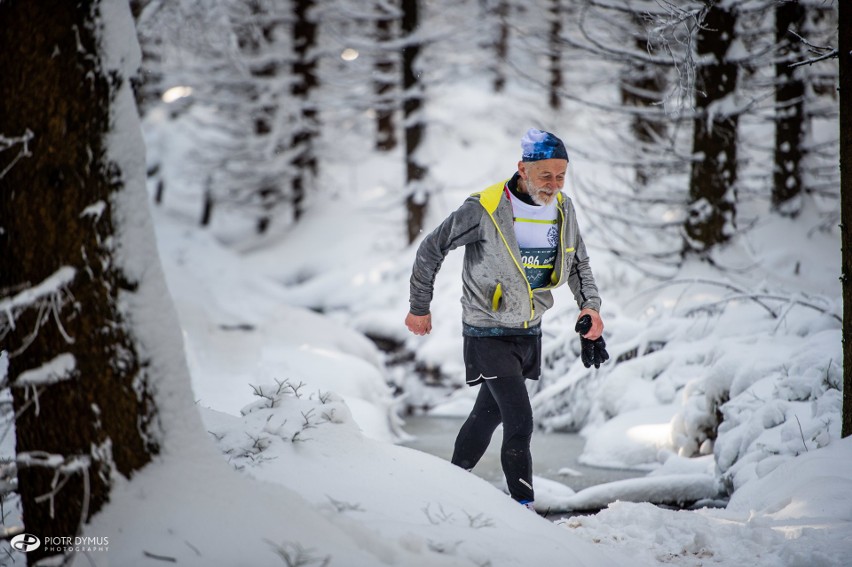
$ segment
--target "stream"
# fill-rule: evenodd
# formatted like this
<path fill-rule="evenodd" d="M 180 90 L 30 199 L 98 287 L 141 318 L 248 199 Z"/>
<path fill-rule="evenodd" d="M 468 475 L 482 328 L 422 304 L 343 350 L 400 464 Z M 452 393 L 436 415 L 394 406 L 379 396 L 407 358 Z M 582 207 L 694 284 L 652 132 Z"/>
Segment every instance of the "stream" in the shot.
<path fill-rule="evenodd" d="M 577 491 L 594 485 L 646 475 L 641 471 L 598 468 L 580 464 L 578 458 L 582 452 L 585 440 L 579 434 L 536 430 L 533 434 L 531 446 L 534 475 L 562 483 Z M 416 439 L 402 444 L 450 461 L 456 435 L 464 421 L 462 417 L 436 417 L 425 415 L 405 416 L 404 430 Z M 500 483 L 503 477 L 499 454 L 503 428 L 498 428 L 486 453 L 472 472 L 491 483 Z"/>
<path fill-rule="evenodd" d="M 402 343 L 375 336 L 367 335 L 386 355 L 385 364 L 399 393 L 411 391 L 415 392 L 414 399 L 421 400 L 419 405 L 406 408 L 403 430 L 414 438 L 401 444 L 450 461 L 456 436 L 467 417 L 433 416 L 423 412 L 445 400 L 453 386 L 444 380 L 439 369 L 425 369 L 418 365 L 413 354 L 405 349 Z M 585 439 L 577 433 L 549 432 L 536 429 L 533 434 L 531 444 L 534 475 L 566 485 L 576 492 L 595 485 L 626 479 L 645 476 L 646 472 L 633 470 L 600 468 L 579 463 L 578 459 L 584 449 Z M 485 454 L 472 472 L 487 481 L 499 486 L 505 483 L 500 460 L 500 447 L 502 439 L 502 427 L 498 427 Z"/>

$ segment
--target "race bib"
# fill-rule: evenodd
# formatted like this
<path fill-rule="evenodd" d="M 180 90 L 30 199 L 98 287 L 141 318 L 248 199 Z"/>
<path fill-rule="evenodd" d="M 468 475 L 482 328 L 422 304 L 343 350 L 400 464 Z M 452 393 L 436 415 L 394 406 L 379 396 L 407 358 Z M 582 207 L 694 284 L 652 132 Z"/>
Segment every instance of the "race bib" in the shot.
<path fill-rule="evenodd" d="M 524 268 L 525 274 L 530 285 L 533 289 L 545 286 L 548 284 L 553 270 L 556 253 L 556 248 L 521 248 L 521 255 Z"/>

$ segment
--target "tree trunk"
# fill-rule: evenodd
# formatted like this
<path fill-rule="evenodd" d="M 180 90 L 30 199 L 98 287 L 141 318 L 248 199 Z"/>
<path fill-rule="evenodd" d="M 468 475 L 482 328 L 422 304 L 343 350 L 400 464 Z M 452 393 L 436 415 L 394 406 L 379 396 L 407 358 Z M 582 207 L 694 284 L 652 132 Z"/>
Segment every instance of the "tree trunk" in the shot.
<path fill-rule="evenodd" d="M 214 202 L 212 185 L 212 181 L 210 177 L 208 177 L 205 183 L 203 195 L 203 201 L 202 212 L 199 224 L 202 227 L 208 227 L 212 219 L 212 215 L 214 206 Z"/>
<path fill-rule="evenodd" d="M 621 77 L 621 100 L 625 106 L 652 110 L 654 106 L 662 101 L 665 84 L 665 74 L 659 68 L 645 62 L 634 62 L 626 66 Z M 667 126 L 664 120 L 653 118 L 646 114 L 638 113 L 631 118 L 630 129 L 637 146 L 635 171 L 636 181 L 639 186 L 646 186 L 653 178 L 653 170 L 643 162 L 649 152 L 659 153 L 660 149 L 656 144 L 667 134 Z M 634 41 L 635 47 L 642 52 L 648 51 L 647 39 L 637 35 Z M 645 25 L 640 14 L 633 12 L 630 17 L 636 29 L 643 30 Z"/>
<path fill-rule="evenodd" d="M 735 188 L 737 177 L 737 116 L 729 107 L 737 84 L 737 66 L 725 57 L 735 38 L 736 14 L 728 4 L 712 2 L 707 4 L 703 23 L 697 33 L 696 46 L 698 65 L 697 73 L 696 110 L 693 137 L 693 161 L 690 178 L 690 204 L 685 226 L 685 252 L 704 252 L 730 238 L 735 219 Z"/>
<path fill-rule="evenodd" d="M 844 309 L 842 325 L 844 368 L 842 431 L 843 438 L 852 434 L 852 5 L 847 1 L 842 1 L 838 3 L 839 17 L 839 95 L 840 122 L 841 218 L 842 268 L 842 296 Z"/>
<path fill-rule="evenodd" d="M 491 19 L 492 15 L 497 19 L 497 29 L 493 39 L 482 47 L 493 50 L 493 57 L 488 57 L 490 68 L 494 78 L 492 84 L 495 92 L 500 93 L 504 91 L 506 83 L 506 74 L 505 70 L 507 66 L 509 45 L 509 0 L 486 0 L 481 3 L 485 13 L 482 17 Z M 495 4 L 493 11 L 491 7 L 491 3 Z"/>
<path fill-rule="evenodd" d="M 772 202 L 775 209 L 783 214 L 795 217 L 800 209 L 799 197 L 802 191 L 801 164 L 803 156 L 802 141 L 804 126 L 804 105 L 805 85 L 797 70 L 790 67 L 791 63 L 802 59 L 801 42 L 790 31 L 800 33 L 805 14 L 805 7 L 798 2 L 780 2 L 775 9 L 775 39 L 780 49 L 779 60 L 774 67 L 778 84 L 775 91 L 776 117 Z"/>
<path fill-rule="evenodd" d="M 376 41 L 378 45 L 378 53 L 375 63 L 376 78 L 374 84 L 376 99 L 376 149 L 380 151 L 389 151 L 397 147 L 397 140 L 394 116 L 397 106 L 394 101 L 393 95 L 398 89 L 398 81 L 394 76 L 395 63 L 392 52 L 386 45 L 393 40 L 394 19 L 385 3 L 381 2 L 378 6 L 379 16 L 376 22 Z"/>
<path fill-rule="evenodd" d="M 413 242 L 422 231 L 428 200 L 428 193 L 424 185 L 427 171 L 418 161 L 416 153 L 423 139 L 425 126 L 421 116 L 423 87 L 416 69 L 417 59 L 419 55 L 420 44 L 411 40 L 419 25 L 418 0 L 402 0 L 402 30 L 406 45 L 403 49 L 403 77 L 404 101 L 403 105 L 405 130 L 406 184 L 408 193 L 406 200 L 408 242 Z"/>
<path fill-rule="evenodd" d="M 0 179 L 0 254 L 4 263 L 0 275 L 0 292 L 13 308 L 8 312 L 3 342 L 10 354 L 9 375 L 16 415 L 16 444 L 19 490 L 26 531 L 41 536 L 76 536 L 82 525 L 108 501 L 112 474 L 128 476 L 149 462 L 158 447 L 152 435 L 154 408 L 149 391 L 148 361 L 140 355 L 119 297 L 130 295 L 137 285 L 114 258 L 119 220 L 114 211 L 115 202 L 124 190 L 124 171 L 107 157 L 106 138 L 111 132 L 111 109 L 125 78 L 105 67 L 99 26 L 111 23 L 100 19 L 101 1 L 5 0 L 0 3 L 0 113 L 2 134 L 32 131 L 31 156 L 13 165 Z M 26 555 L 30 564 L 55 553 L 42 546 Z M 30 296 L 15 293 L 28 288 Z"/>
<path fill-rule="evenodd" d="M 139 40 L 145 64 L 143 66 L 144 71 L 134 78 L 134 90 L 137 106 L 141 115 L 145 114 L 147 110 L 159 102 L 161 98 L 164 78 L 162 71 L 162 39 L 146 38 L 143 33 L 139 33 Z M 130 0 L 130 6 L 134 19 L 137 23 L 144 10 L 151 4 L 152 0 Z"/>
<path fill-rule="evenodd" d="M 292 182 L 292 200 L 294 219 L 298 220 L 304 211 L 304 202 L 306 191 L 317 173 L 317 162 L 314 150 L 314 141 L 318 128 L 318 113 L 311 97 L 312 92 L 319 84 L 317 76 L 317 56 L 315 52 L 317 47 L 317 25 L 311 13 L 315 5 L 315 0 L 294 0 L 293 6 L 295 21 L 293 27 L 293 42 L 295 59 L 292 68 L 295 79 L 291 92 L 301 103 L 299 121 L 293 134 L 291 146 L 296 153 L 292 163 L 296 170 Z"/>
<path fill-rule="evenodd" d="M 549 31 L 549 51 L 548 56 L 550 64 L 549 103 L 550 108 L 558 111 L 561 107 L 561 96 L 560 92 L 563 84 L 562 72 L 561 47 L 561 35 L 562 29 L 560 0 L 550 0 L 549 19 L 550 26 Z"/>

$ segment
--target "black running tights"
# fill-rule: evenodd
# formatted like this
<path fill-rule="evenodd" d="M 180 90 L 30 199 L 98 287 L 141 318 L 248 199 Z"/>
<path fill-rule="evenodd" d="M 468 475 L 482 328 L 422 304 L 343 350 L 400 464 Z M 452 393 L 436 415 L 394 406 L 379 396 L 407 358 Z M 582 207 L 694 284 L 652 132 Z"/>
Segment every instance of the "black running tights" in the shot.
<path fill-rule="evenodd" d="M 523 377 L 499 377 L 483 381 L 472 411 L 461 428 L 456 439 L 452 463 L 469 471 L 476 465 L 487 449 L 493 433 L 499 424 L 503 422 L 503 441 L 501 449 L 501 462 L 511 497 L 519 501 L 534 501 L 532 482 L 532 462 L 530 450 L 530 442 L 533 430 L 533 420 L 530 402 Z"/>

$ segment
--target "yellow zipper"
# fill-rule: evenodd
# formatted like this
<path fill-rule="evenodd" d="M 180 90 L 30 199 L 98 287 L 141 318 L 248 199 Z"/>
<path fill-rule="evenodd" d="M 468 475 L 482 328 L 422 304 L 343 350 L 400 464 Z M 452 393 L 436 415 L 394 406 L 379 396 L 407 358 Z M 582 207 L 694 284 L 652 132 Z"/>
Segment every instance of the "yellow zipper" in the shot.
<path fill-rule="evenodd" d="M 574 250 L 573 248 L 563 249 L 564 243 L 564 232 L 566 224 L 564 216 L 564 212 L 560 202 L 558 208 L 560 219 L 561 217 L 562 222 L 559 233 L 559 245 L 563 255 L 562 261 L 559 264 L 559 276 L 555 282 L 553 281 L 553 277 L 551 277 L 551 285 L 538 288 L 543 290 L 552 289 L 557 282 L 561 281 L 565 263 L 564 254 Z"/>
<path fill-rule="evenodd" d="M 526 285 L 528 290 L 530 305 L 530 319 L 524 322 L 524 328 L 529 328 L 529 323 L 535 316 L 533 291 L 526 276 L 526 273 L 515 257 L 504 235 L 492 213 L 489 210 L 489 215 L 496 228 L 514 263 L 519 270 Z"/>

